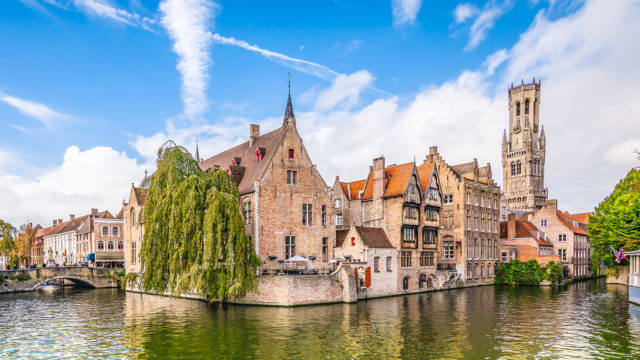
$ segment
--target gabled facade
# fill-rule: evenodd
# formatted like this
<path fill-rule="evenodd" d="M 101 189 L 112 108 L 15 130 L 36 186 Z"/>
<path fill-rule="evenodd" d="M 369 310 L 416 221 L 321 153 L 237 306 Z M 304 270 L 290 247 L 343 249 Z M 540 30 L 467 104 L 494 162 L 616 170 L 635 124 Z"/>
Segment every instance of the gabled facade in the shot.
<path fill-rule="evenodd" d="M 590 262 L 591 249 L 586 224 L 581 222 L 562 212 L 558 208 L 556 200 L 549 200 L 546 205 L 531 214 L 527 215 L 527 220 L 534 224 L 547 234 L 549 241 L 553 244 L 560 263 L 565 269 L 565 274 L 571 277 L 590 276 L 592 274 Z"/>
<path fill-rule="evenodd" d="M 124 266 L 124 253 L 125 249 L 123 229 L 123 219 L 114 217 L 109 211 L 98 212 L 98 209 L 92 209 L 93 227 L 92 231 L 95 247 L 95 266 L 119 267 Z"/>
<path fill-rule="evenodd" d="M 508 221 L 500 222 L 500 258 L 501 262 L 505 263 L 515 259 L 525 262 L 533 259 L 543 266 L 547 265 L 551 261 L 559 262 L 560 257 L 556 252 L 553 243 L 550 242 L 545 232 L 534 224 L 524 219 L 516 218 L 514 214 L 509 214 Z"/>
<path fill-rule="evenodd" d="M 477 160 L 467 163 L 456 165 L 450 165 L 443 159 L 435 146 L 430 148 L 424 164 L 433 163 L 439 175 L 443 203 L 442 207 L 438 240 L 438 270 L 443 271 L 455 271 L 468 284 L 485 284 L 492 283 L 499 258 L 498 243 L 500 189 L 493 179 L 490 164 L 483 167 L 478 166 Z"/>
<path fill-rule="evenodd" d="M 128 273 L 140 273 L 142 270 L 140 262 L 140 254 L 144 232 L 144 222 L 143 224 L 144 211 L 149 183 L 147 174 L 145 170 L 145 176 L 137 188 L 132 182 L 130 190 L 130 195 L 127 203 L 124 204 L 123 213 L 123 220 L 125 248 L 124 258 L 125 262 L 125 267 Z"/>
<path fill-rule="evenodd" d="M 395 251 L 392 272 L 396 274 L 395 278 L 397 291 L 423 291 L 436 286 L 437 237 L 439 222 L 438 214 L 441 206 L 440 185 L 437 172 L 431 163 L 418 166 L 414 162 L 397 165 L 386 165 L 384 157 L 375 158 L 366 180 L 340 184 L 337 180 L 333 188 L 343 192 L 339 195 L 349 199 L 349 211 L 350 227 L 357 226 L 383 229 Z"/>
<path fill-rule="evenodd" d="M 332 250 L 335 246 L 335 224 L 333 220 L 332 193 L 310 158 L 296 127 L 296 121 L 289 95 L 282 126 L 264 135 L 260 135 L 260 127 L 254 124 L 250 125 L 249 140 L 239 145 L 200 162 L 201 170 L 218 168 L 228 172 L 237 183 L 241 198 L 240 206 L 245 222 L 245 232 L 252 242 L 262 264 L 262 273 L 272 273 L 283 268 L 283 261 L 296 254 L 312 260 L 313 268 L 322 271 L 329 271 L 331 267 L 329 262 L 333 257 Z"/>

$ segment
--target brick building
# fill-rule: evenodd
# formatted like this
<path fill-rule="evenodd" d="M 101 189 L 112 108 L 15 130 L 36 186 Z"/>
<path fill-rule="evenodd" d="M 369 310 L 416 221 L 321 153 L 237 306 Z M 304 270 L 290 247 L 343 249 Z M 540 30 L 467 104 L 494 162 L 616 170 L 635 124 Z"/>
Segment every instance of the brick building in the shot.
<path fill-rule="evenodd" d="M 333 257 L 332 250 L 335 246 L 335 224 L 333 220 L 332 193 L 312 162 L 308 154 L 296 127 L 296 121 L 289 95 L 282 126 L 268 133 L 261 135 L 259 126 L 251 123 L 248 141 L 200 162 L 201 170 L 218 168 L 228 172 L 236 181 L 241 198 L 240 206 L 244 217 L 246 234 L 251 239 L 262 264 L 263 273 L 276 271 L 282 269 L 284 260 L 298 254 L 311 260 L 314 269 L 328 271 L 331 267 L 329 260 Z"/>
<path fill-rule="evenodd" d="M 490 163 L 483 167 L 479 167 L 476 159 L 472 162 L 456 165 L 450 165 L 443 159 L 435 146 L 430 148 L 424 164 L 431 163 L 435 164 L 440 181 L 443 200 L 438 241 L 439 254 L 438 259 L 438 269 L 445 270 L 455 270 L 467 284 L 493 283 L 494 274 L 498 261 L 498 240 L 500 189 L 493 179 Z"/>
<path fill-rule="evenodd" d="M 31 254 L 30 259 L 30 263 L 36 265 L 45 264 L 44 251 L 45 253 L 44 244 L 44 237 L 52 231 L 54 227 L 50 226 L 51 227 L 42 228 L 38 229 L 32 243 Z"/>
<path fill-rule="evenodd" d="M 525 214 L 525 219 L 534 224 L 547 234 L 547 238 L 553 244 L 560 263 L 565 269 L 565 274 L 571 277 L 588 276 L 592 276 L 590 261 L 591 250 L 586 224 L 579 221 L 581 219 L 588 219 L 588 214 L 579 214 L 573 215 L 559 211 L 556 200 L 548 200 L 546 205 L 534 212 Z"/>
<path fill-rule="evenodd" d="M 418 291 L 436 287 L 436 270 L 437 238 L 439 223 L 439 214 L 441 203 L 440 186 L 438 174 L 433 165 L 428 163 L 418 166 L 414 162 L 397 165 L 386 165 L 384 156 L 373 159 L 373 164 L 366 179 L 349 183 L 340 182 L 338 177 L 333 188 L 338 192 L 333 199 L 343 201 L 335 204 L 336 215 L 349 219 L 350 223 L 344 227 L 362 226 L 368 228 L 377 228 L 385 233 L 394 250 L 392 265 L 396 291 Z M 364 239 L 364 244 L 370 240 Z"/>
<path fill-rule="evenodd" d="M 123 218 L 125 249 L 125 266 L 128 273 L 137 273 L 141 272 L 140 257 L 140 253 L 144 234 L 143 213 L 148 189 L 150 182 L 150 178 L 145 170 L 145 176 L 137 187 L 131 184 L 129 200 L 125 203 L 123 212 L 124 216 Z"/>
<path fill-rule="evenodd" d="M 556 253 L 553 243 L 550 242 L 545 232 L 541 231 L 537 226 L 527 220 L 516 218 L 514 214 L 509 214 L 508 221 L 500 222 L 500 256 L 501 262 L 508 262 L 515 259 L 525 262 L 533 259 L 543 266 L 552 261 L 558 262 L 560 258 Z"/>

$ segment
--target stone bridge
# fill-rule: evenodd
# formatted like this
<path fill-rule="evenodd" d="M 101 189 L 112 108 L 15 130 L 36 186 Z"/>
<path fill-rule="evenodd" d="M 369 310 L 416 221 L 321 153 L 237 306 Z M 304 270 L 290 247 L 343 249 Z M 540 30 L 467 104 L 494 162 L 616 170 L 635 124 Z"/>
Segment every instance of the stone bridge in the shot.
<path fill-rule="evenodd" d="M 38 286 L 57 283 L 60 280 L 68 280 L 79 286 L 94 288 L 102 288 L 117 287 L 119 278 L 117 272 L 124 271 L 122 269 L 94 268 L 90 267 L 46 267 L 48 268 L 25 269 L 0 271 L 0 293 L 28 291 L 34 291 Z"/>

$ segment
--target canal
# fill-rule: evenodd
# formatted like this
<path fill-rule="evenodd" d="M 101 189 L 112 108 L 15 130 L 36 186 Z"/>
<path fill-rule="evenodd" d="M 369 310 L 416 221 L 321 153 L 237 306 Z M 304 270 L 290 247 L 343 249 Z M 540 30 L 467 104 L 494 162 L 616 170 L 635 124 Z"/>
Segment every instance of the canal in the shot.
<path fill-rule="evenodd" d="M 480 287 L 374 300 L 349 305 L 345 304 L 291 308 L 229 306 L 214 306 L 198 301 L 128 293 L 114 289 L 87 290 L 71 288 L 0 296 L 0 358 L 154 358 L 317 359 L 479 359 L 636 358 L 640 358 L 640 307 L 627 303 L 627 287 L 618 285 L 606 285 L 601 279 L 568 285 L 560 289 L 537 287 Z"/>

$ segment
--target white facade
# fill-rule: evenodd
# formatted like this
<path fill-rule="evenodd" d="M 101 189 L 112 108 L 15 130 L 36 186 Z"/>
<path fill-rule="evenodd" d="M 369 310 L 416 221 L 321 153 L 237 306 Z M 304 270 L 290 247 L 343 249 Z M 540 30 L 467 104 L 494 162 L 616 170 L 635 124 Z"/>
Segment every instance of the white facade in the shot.
<path fill-rule="evenodd" d="M 56 264 L 61 265 L 75 265 L 79 262 L 76 256 L 76 236 L 77 230 L 74 230 L 66 232 L 44 237 L 44 251 L 45 263 L 49 258 L 49 249 L 53 250 L 52 251 L 53 258 Z"/>

